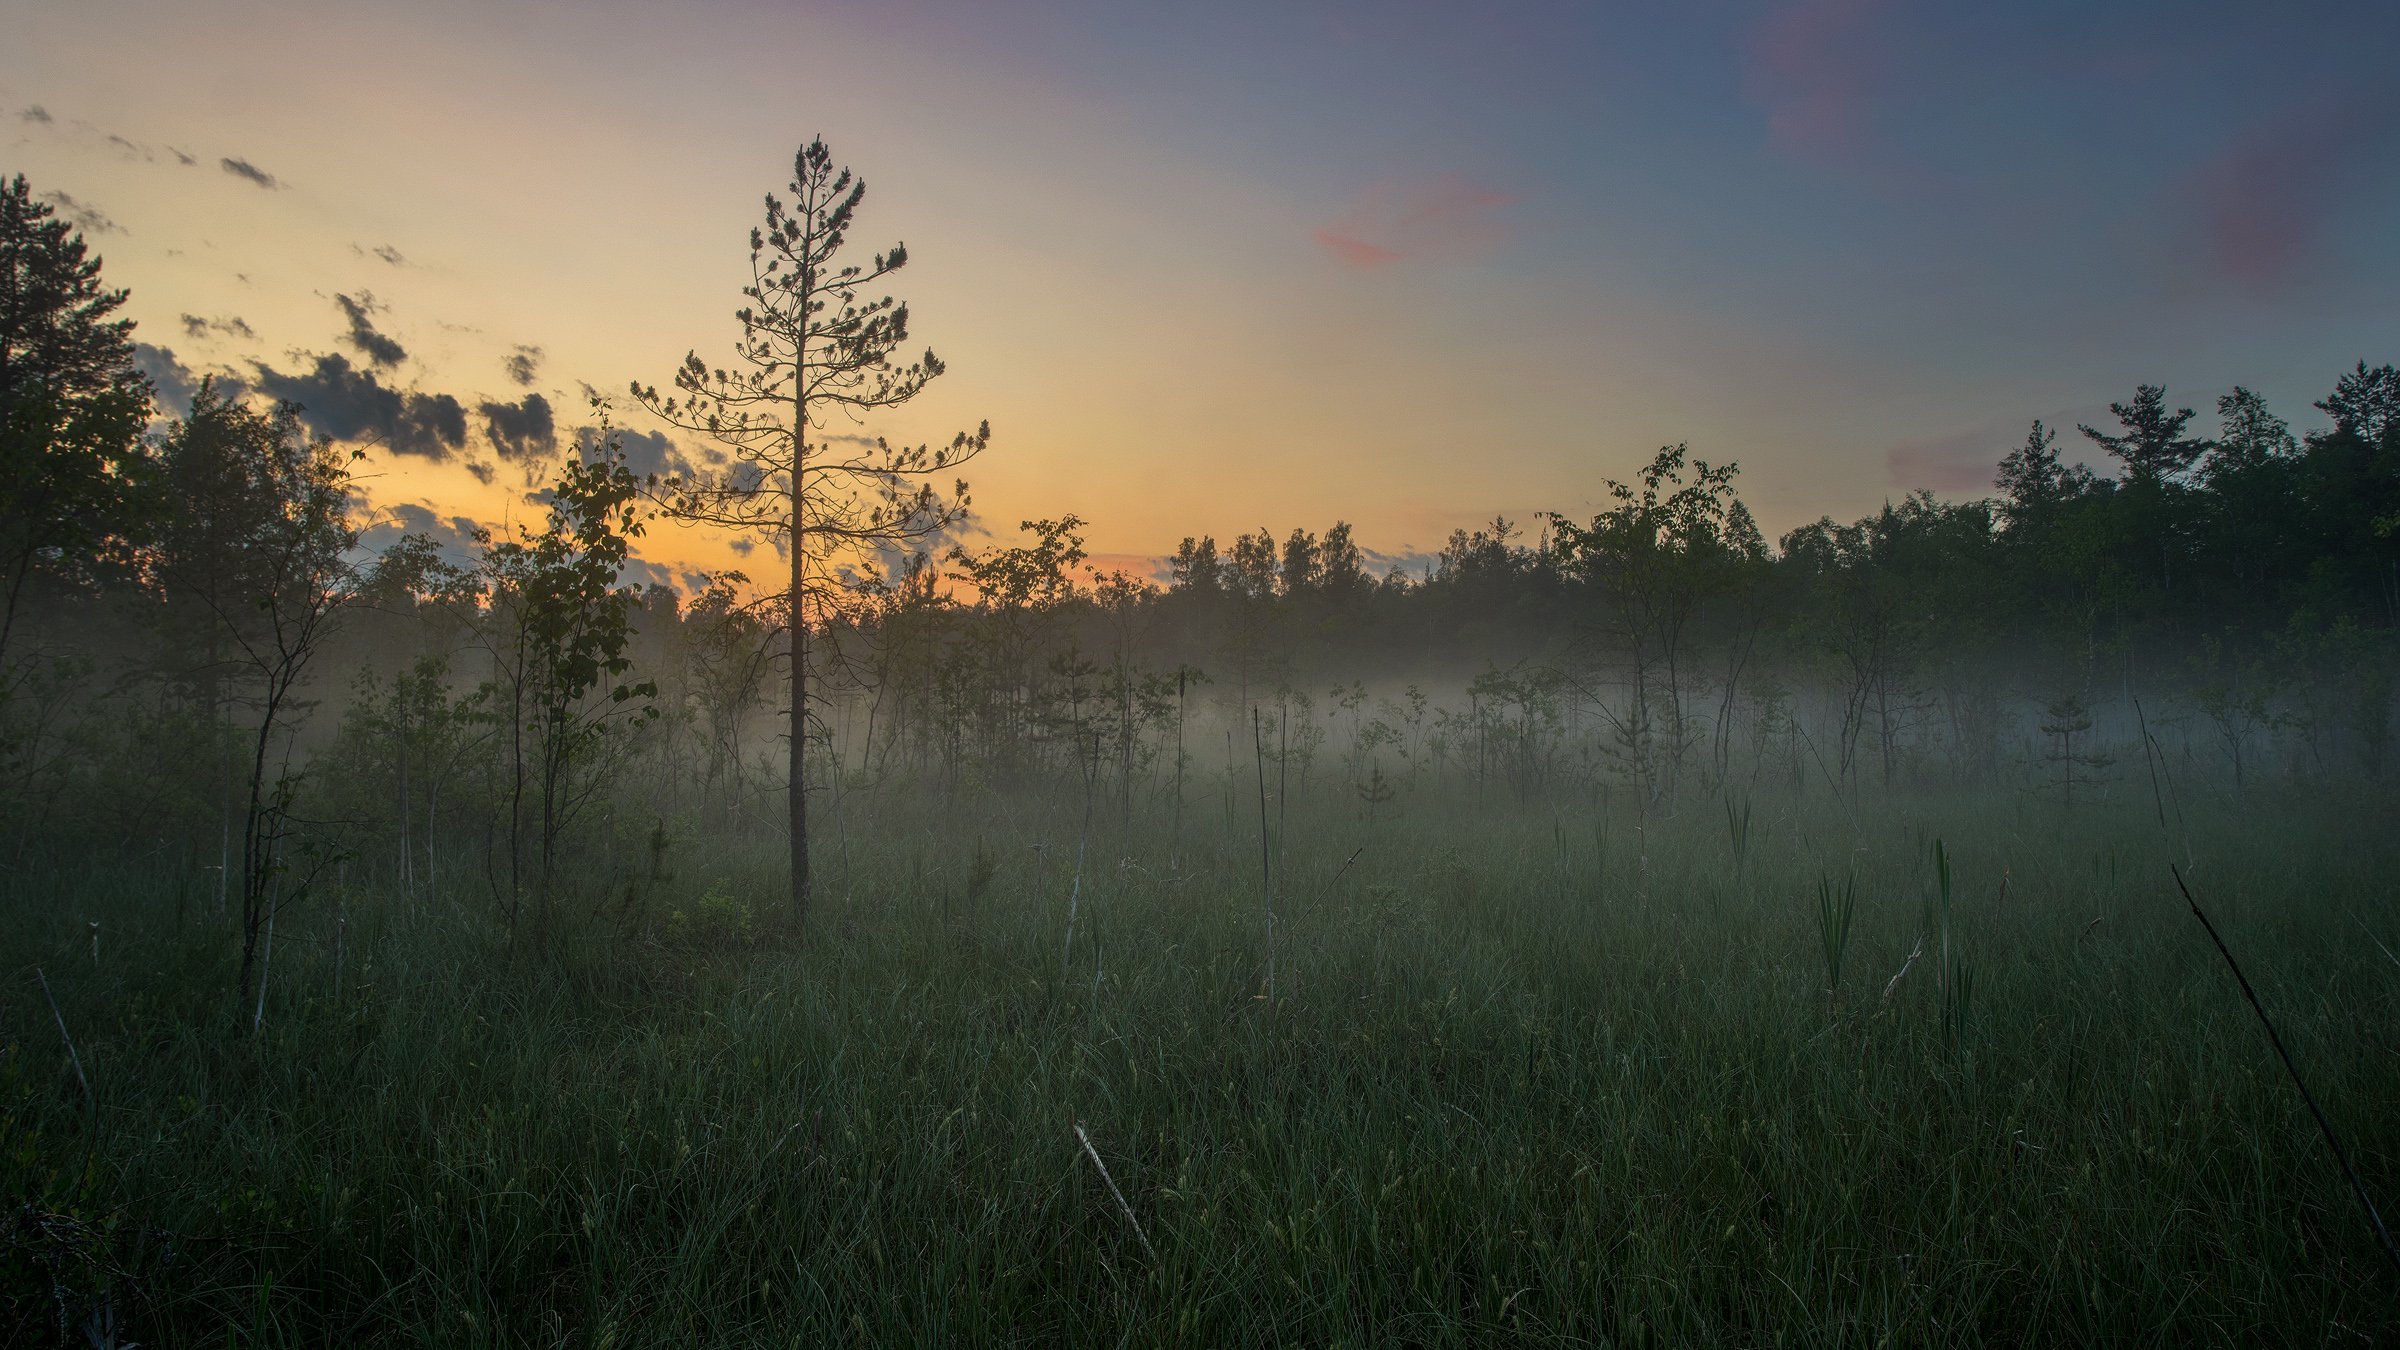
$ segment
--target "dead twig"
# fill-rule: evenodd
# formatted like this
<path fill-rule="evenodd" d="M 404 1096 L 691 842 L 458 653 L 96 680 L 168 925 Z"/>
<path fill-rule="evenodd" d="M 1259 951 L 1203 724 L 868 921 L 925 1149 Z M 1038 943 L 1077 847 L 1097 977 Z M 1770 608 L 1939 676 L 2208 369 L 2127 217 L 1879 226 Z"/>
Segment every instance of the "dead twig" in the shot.
<path fill-rule="evenodd" d="M 70 1055 L 71 1063 L 89 1108 L 96 1111 L 96 1100 L 74 1043 L 42 969 L 36 966 L 35 973 Z"/>
<path fill-rule="evenodd" d="M 2271 1044 L 2320 1129 L 2382 1249 L 2396 1271 L 2400 1273 L 2400 1251 L 2331 1126 L 2299 1072 L 2273 1024 L 2224 941 L 2195 900 L 2175 865 L 2170 861 L 2169 870 L 2192 913 L 2210 937 L 2265 1030 Z"/>
<path fill-rule="evenodd" d="M 1085 1153 L 1092 1161 L 1100 1176 L 1138 1240 L 1155 1265 L 1158 1257 L 1134 1213 L 1091 1142 L 1083 1124 L 1079 1121 L 1074 1123 L 1073 1129 Z"/>
<path fill-rule="evenodd" d="M 1888 1003 L 1900 983 L 1923 953 L 1923 941 L 1920 937 L 1898 972 L 1891 978 L 1882 994 L 1882 1001 Z"/>

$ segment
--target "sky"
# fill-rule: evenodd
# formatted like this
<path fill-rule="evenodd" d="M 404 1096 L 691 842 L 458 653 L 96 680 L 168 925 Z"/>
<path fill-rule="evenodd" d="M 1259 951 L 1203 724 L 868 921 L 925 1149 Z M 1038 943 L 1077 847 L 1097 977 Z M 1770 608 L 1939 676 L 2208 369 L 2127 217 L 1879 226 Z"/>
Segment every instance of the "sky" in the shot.
<path fill-rule="evenodd" d="M 0 52 L 0 174 L 23 173 L 96 247 L 165 389 L 209 371 L 302 403 L 329 434 L 366 438 L 378 537 L 524 519 L 552 452 L 593 421 L 587 394 L 667 382 L 686 353 L 729 359 L 751 228 L 813 135 L 870 185 L 852 243 L 863 253 L 904 241 L 912 261 L 890 284 L 950 371 L 914 403 L 859 431 L 914 443 L 991 422 L 994 444 L 969 475 L 985 529 L 1074 512 L 1098 558 L 1137 570 L 1185 536 L 1351 523 L 1372 557 L 1420 561 L 1457 527 L 1592 511 L 1664 443 L 1741 467 L 1739 487 L 1770 535 L 1825 515 L 1853 519 L 1914 488 L 1975 497 L 2030 421 L 2099 423 L 2143 381 L 2203 413 L 2239 382 L 2304 430 L 2341 370 L 2400 359 L 2400 7 L 2385 2 L 1932 4 L 1927 0 L 1494 4 L 859 0 L 393 4 L 93 1 L 24 7 Z M 730 540 L 661 525 L 640 546 L 656 579 L 773 561 Z M 633 407 L 617 408 L 637 462 L 687 453 Z"/>

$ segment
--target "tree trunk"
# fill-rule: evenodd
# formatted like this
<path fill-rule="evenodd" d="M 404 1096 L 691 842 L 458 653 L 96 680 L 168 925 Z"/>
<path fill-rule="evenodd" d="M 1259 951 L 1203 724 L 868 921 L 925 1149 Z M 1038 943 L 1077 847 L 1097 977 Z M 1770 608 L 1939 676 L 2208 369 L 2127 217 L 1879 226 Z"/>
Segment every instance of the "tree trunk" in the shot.
<path fill-rule="evenodd" d="M 789 817 L 793 919 L 796 924 L 804 924 L 809 914 L 810 884 L 806 789 L 804 775 L 807 714 L 807 679 L 808 635 L 803 604 L 805 568 L 804 478 L 806 411 L 796 400 L 791 488 L 792 493 L 790 623 L 791 641 L 791 709 L 789 735 Z"/>

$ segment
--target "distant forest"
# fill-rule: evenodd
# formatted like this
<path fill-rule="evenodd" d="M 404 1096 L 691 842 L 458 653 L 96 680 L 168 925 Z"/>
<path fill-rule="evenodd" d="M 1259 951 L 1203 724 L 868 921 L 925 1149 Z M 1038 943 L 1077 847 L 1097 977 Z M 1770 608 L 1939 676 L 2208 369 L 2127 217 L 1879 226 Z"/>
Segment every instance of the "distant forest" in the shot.
<path fill-rule="evenodd" d="M 1842 792 L 2010 782 L 2070 804 L 2159 762 L 2245 790 L 2276 777 L 2380 779 L 2389 771 L 2400 566 L 2400 371 L 2359 363 L 2314 404 L 2332 425 L 2302 437 L 2247 388 L 2215 398 L 2215 432 L 2153 384 L 2113 407 L 2115 426 L 2069 428 L 2063 444 L 2104 450 L 2109 476 L 2067 463 L 2060 432 L 2038 424 L 1997 462 L 1992 497 L 1954 502 L 1919 491 L 1848 524 L 1825 518 L 1768 541 L 1740 499 L 1736 468 L 1671 446 L 1606 491 L 1605 510 L 1457 531 L 1427 569 L 1373 576 L 1349 525 L 1181 541 L 1167 581 L 1088 570 L 1076 516 L 1026 522 L 1009 543 L 853 559 L 810 600 L 814 795 L 1066 783 L 1103 800 L 1181 798 L 1187 778 L 1272 756 L 1271 772 L 1389 813 L 1423 787 L 1630 793 L 1659 806 L 1763 784 Z M 480 533 L 468 558 L 417 535 L 369 553 L 355 451 L 313 432 L 305 407 L 246 402 L 205 384 L 186 407 L 158 407 L 98 261 L 20 178 L 0 192 L 10 292 L 0 298 L 0 568 L 0 811 L 11 852 L 110 840 L 129 850 L 174 850 L 266 887 L 298 883 L 286 850 L 385 860 L 403 874 L 462 866 L 504 895 L 541 894 L 578 828 L 600 817 L 778 829 L 789 604 L 730 574 L 689 593 L 624 584 L 631 541 L 652 527 L 657 484 L 629 468 L 604 431 L 558 463 L 540 523 Z"/>

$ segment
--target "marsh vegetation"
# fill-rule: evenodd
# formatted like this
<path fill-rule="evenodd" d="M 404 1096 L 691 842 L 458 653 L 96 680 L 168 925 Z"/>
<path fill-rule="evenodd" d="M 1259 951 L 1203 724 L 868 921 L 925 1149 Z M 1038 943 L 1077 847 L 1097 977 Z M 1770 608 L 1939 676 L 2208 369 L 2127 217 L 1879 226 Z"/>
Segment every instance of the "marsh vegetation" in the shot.
<path fill-rule="evenodd" d="M 2208 440 L 2148 385 L 2088 434 L 2113 476 L 2067 462 L 2038 422 L 1978 501 L 1914 494 L 1848 525 L 1825 519 L 1766 540 L 1725 465 L 1673 445 L 1599 490 L 1599 512 L 1458 532 L 1435 557 L 1380 565 L 1347 526 L 1186 539 L 1156 578 L 1093 570 L 1074 514 L 968 533 L 965 491 L 918 484 L 986 448 L 987 427 L 931 452 L 885 447 L 811 480 L 806 424 L 652 469 L 630 462 L 619 408 L 549 445 L 537 518 L 500 529 L 375 534 L 357 459 L 291 407 L 218 383 L 159 407 L 93 259 L 15 183 L 10 266 L 46 277 L 57 341 L 0 352 L 8 616 L 0 652 L 0 1311 L 24 1344 L 1946 1344 L 2373 1344 L 2400 1332 L 2400 1276 L 2370 1209 L 2400 1193 L 2400 937 L 2391 780 L 2400 373 L 2342 372 L 2303 436 L 2237 388 Z M 858 398 L 903 396 L 942 370 L 930 355 L 881 384 L 907 315 L 830 274 L 849 180 L 803 152 L 823 191 L 769 221 L 798 270 L 786 373 L 820 340 Z M 635 552 L 679 515 L 782 535 L 788 586 L 731 573 L 637 586 Z M 707 428 L 713 413 L 644 390 L 635 401 Z M 684 396 L 752 389 L 698 365 Z"/>

